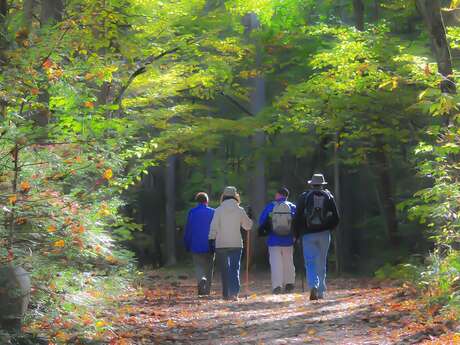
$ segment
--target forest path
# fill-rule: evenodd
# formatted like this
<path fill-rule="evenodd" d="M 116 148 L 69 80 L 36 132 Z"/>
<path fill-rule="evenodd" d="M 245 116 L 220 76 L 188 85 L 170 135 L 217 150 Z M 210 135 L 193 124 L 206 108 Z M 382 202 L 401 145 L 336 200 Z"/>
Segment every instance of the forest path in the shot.
<path fill-rule="evenodd" d="M 417 310 L 417 303 L 409 289 L 381 286 L 371 280 L 361 279 L 334 279 L 329 282 L 329 292 L 324 300 L 309 302 L 309 293 L 302 293 L 299 280 L 294 294 L 272 295 L 268 274 L 258 274 L 252 277 L 249 295 L 245 295 L 244 286 L 239 301 L 225 301 L 220 298 L 220 286 L 218 282 L 214 285 L 212 295 L 198 298 L 194 281 L 186 276 L 149 272 L 147 276 L 148 287 L 141 296 L 127 296 L 123 303 L 127 314 L 125 319 L 120 318 L 120 325 L 114 325 L 118 336 L 110 344 L 336 344 L 365 345 L 404 344 L 460 344 L 460 340 L 448 329 L 454 327 L 450 323 L 422 313 Z"/>

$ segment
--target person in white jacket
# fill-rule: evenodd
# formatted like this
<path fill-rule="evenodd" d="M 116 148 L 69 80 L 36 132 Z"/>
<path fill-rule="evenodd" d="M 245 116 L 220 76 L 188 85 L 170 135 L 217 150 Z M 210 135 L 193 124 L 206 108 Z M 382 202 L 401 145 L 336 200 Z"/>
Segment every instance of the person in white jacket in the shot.
<path fill-rule="evenodd" d="M 210 248 L 215 250 L 217 263 L 222 276 L 223 299 L 237 300 L 240 289 L 240 280 L 239 273 L 243 246 L 243 242 L 240 230 L 242 228 L 248 232 L 252 227 L 253 223 L 243 208 L 239 206 L 240 202 L 240 197 L 236 188 L 232 186 L 229 186 L 224 189 L 221 199 L 221 204 L 215 211 L 211 224 L 211 229 L 209 235 Z"/>

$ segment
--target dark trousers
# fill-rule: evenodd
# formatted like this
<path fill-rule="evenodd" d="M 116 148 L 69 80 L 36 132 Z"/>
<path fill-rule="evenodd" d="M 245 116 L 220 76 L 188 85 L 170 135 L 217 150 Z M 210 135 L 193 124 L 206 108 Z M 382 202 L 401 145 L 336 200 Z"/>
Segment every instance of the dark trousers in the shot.
<path fill-rule="evenodd" d="M 198 287 L 201 282 L 203 278 L 206 279 L 206 284 L 204 287 L 204 291 L 199 291 L 206 294 L 210 293 L 213 275 L 214 261 L 214 254 L 208 253 L 193 253 L 192 256 L 194 264 L 195 270 L 195 275 Z"/>
<path fill-rule="evenodd" d="M 217 263 L 220 271 L 221 271 L 222 280 L 223 298 L 230 298 L 238 295 L 240 288 L 240 267 L 242 252 L 242 248 L 216 248 L 216 253 Z"/>

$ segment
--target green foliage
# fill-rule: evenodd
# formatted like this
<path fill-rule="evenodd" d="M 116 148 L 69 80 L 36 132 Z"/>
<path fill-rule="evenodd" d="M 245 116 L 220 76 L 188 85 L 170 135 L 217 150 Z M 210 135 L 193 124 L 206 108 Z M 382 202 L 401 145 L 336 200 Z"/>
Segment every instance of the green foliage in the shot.
<path fill-rule="evenodd" d="M 420 278 L 421 274 L 421 270 L 420 266 L 415 265 L 407 263 L 394 266 L 388 263 L 382 267 L 378 269 L 375 273 L 375 277 L 379 279 L 392 279 L 396 280 L 405 281 L 416 282 Z"/>

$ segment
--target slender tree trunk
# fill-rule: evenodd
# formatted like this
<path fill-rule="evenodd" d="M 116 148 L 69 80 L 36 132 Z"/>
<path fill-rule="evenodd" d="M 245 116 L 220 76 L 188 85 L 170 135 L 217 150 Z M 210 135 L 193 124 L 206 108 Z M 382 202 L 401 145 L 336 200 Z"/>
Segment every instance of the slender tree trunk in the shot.
<path fill-rule="evenodd" d="M 176 228 L 175 215 L 176 193 L 176 185 L 175 181 L 176 177 L 176 166 L 177 156 L 172 156 L 167 159 L 165 170 L 165 193 L 166 205 L 165 212 L 166 220 L 165 229 L 166 233 L 165 238 L 165 243 L 166 265 L 169 266 L 176 264 Z"/>
<path fill-rule="evenodd" d="M 7 49 L 8 43 L 5 37 L 7 37 L 6 33 L 6 29 L 7 29 L 5 24 L 8 11 L 8 4 L 7 0 L 0 0 L 0 54 L 0 65 L 3 65 L 6 59 L 5 58 L 5 50 Z"/>
<path fill-rule="evenodd" d="M 355 25 L 356 29 L 360 31 L 364 31 L 364 10 L 365 10 L 363 1 L 361 0 L 353 0 L 353 5 L 355 21 Z"/>
<path fill-rule="evenodd" d="M 31 117 L 38 127 L 42 127 L 43 133 L 41 140 L 47 140 L 48 134 L 46 127 L 49 122 L 50 113 L 49 104 L 50 96 L 48 90 L 48 86 L 47 86 L 40 90 L 40 93 L 37 100 L 43 105 L 43 109 L 33 110 L 31 113 Z M 63 5 L 63 0 L 42 0 L 41 3 L 40 20 L 41 26 L 54 23 L 62 19 Z M 28 0 L 27 9 L 25 3 L 24 12 L 24 16 L 30 16 L 30 21 L 28 24 L 30 28 L 33 12 L 34 0 Z"/>
<path fill-rule="evenodd" d="M 30 30 L 33 18 L 33 13 L 35 5 L 35 0 L 24 0 L 23 10 L 24 14 L 24 25 L 27 30 Z"/>
<path fill-rule="evenodd" d="M 378 21 L 380 18 L 380 8 L 381 0 L 374 0 L 373 7 L 372 16 L 374 21 Z"/>
<path fill-rule="evenodd" d="M 342 213 L 340 208 L 341 204 L 340 181 L 340 173 L 339 150 L 339 133 L 337 132 L 335 136 L 334 151 L 334 194 L 338 209 L 340 214 Z M 339 275 L 343 271 L 342 255 L 342 238 L 341 227 L 339 223 L 335 231 L 334 242 L 336 261 L 336 271 Z"/>
<path fill-rule="evenodd" d="M 205 156 L 206 168 L 205 166 L 206 186 L 206 190 L 209 196 L 211 196 L 213 192 L 212 187 L 212 180 L 213 166 L 214 154 L 212 150 L 208 149 L 206 152 Z"/>
<path fill-rule="evenodd" d="M 416 0 L 416 5 L 419 12 L 423 18 L 430 36 L 431 37 L 432 49 L 436 58 L 439 72 L 443 77 L 440 86 L 441 91 L 445 93 L 456 93 L 456 85 L 452 79 L 453 72 L 451 55 L 449 45 L 447 39 L 446 32 L 441 12 L 441 5 L 439 0 Z"/>
<path fill-rule="evenodd" d="M 376 168 L 377 172 L 376 171 L 379 187 L 379 197 L 383 211 L 383 215 L 387 232 L 388 238 L 392 246 L 396 247 L 399 245 L 398 226 L 396 207 L 393 192 L 393 182 L 391 176 L 389 160 L 386 152 L 381 147 L 376 152 L 375 156 L 377 164 Z"/>
<path fill-rule="evenodd" d="M 255 222 L 254 228 L 257 228 L 257 220 L 262 211 L 265 206 L 266 198 L 266 187 L 265 164 L 265 158 L 256 152 L 265 146 L 266 141 L 265 132 L 259 131 L 253 135 L 252 142 L 255 153 L 254 157 L 255 159 L 253 171 L 250 178 L 250 198 L 251 204 L 255 218 Z M 262 110 L 266 103 L 266 87 L 264 77 L 258 74 L 256 77 L 252 78 L 251 83 L 253 90 L 250 96 L 250 110 L 252 114 L 256 114 Z M 251 240 L 252 246 L 250 253 L 261 260 L 264 260 L 267 249 L 263 241 L 256 241 L 257 231 L 251 231 Z M 259 20 L 255 14 L 247 14 L 243 21 L 246 28 L 246 34 L 249 40 L 252 31 L 258 29 L 260 26 Z M 256 45 L 256 68 L 259 69 L 262 63 L 262 54 L 260 44 L 257 40 L 254 44 Z M 260 245 L 255 246 L 256 242 Z"/>
<path fill-rule="evenodd" d="M 41 5 L 40 20 L 42 25 L 50 24 L 51 23 L 61 21 L 64 8 L 63 0 L 42 0 Z"/>

